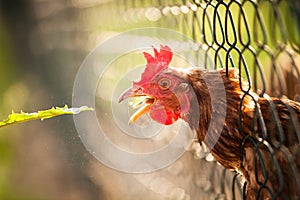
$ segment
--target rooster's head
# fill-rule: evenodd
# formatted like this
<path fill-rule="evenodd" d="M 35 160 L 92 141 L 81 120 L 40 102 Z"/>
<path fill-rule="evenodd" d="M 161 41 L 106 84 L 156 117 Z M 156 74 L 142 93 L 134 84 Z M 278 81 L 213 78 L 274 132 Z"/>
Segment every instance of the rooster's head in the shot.
<path fill-rule="evenodd" d="M 161 46 L 160 51 L 154 48 L 154 56 L 148 53 L 144 52 L 144 56 L 147 62 L 146 67 L 141 76 L 141 80 L 137 82 L 133 82 L 133 86 L 124 92 L 120 97 L 119 102 L 123 101 L 124 99 L 136 97 L 146 97 L 144 103 L 131 117 L 129 122 L 133 122 L 142 115 L 148 113 L 153 120 L 159 123 L 166 125 L 172 124 L 180 118 L 184 118 L 185 114 L 190 111 L 190 103 L 189 90 L 192 90 L 190 85 L 182 76 L 180 70 L 170 67 L 169 66 L 173 56 L 171 49 L 167 46 Z"/>

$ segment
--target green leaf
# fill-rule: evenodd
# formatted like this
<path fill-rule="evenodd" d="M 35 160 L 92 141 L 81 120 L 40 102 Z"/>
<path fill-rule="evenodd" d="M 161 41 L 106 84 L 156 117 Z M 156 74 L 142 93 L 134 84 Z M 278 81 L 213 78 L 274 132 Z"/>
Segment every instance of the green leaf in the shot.
<path fill-rule="evenodd" d="M 0 122 L 0 128 L 5 126 L 13 124 L 18 123 L 40 119 L 42 120 L 58 116 L 62 115 L 71 114 L 77 114 L 84 111 L 92 111 L 93 109 L 89 107 L 85 106 L 84 106 L 77 108 L 68 108 L 67 104 L 63 107 L 52 107 L 51 109 L 45 110 L 40 111 L 31 113 L 26 113 L 22 111 L 19 113 L 14 113 L 14 111 L 11 112 L 13 113 L 9 115 L 8 118 Z"/>

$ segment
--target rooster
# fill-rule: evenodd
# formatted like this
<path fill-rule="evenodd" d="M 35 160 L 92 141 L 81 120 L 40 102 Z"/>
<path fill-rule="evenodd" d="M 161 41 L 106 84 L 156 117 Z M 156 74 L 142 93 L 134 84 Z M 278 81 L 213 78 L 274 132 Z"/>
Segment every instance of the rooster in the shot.
<path fill-rule="evenodd" d="M 180 119 L 184 120 L 196 134 L 200 143 L 208 146 L 216 161 L 226 168 L 240 173 L 245 184 L 245 199 L 287 199 L 300 197 L 299 184 L 300 161 L 298 157 L 300 152 L 299 146 L 300 134 L 300 103 L 284 98 L 276 98 L 265 95 L 261 97 L 249 89 L 245 90 L 240 88 L 249 88 L 248 82 L 240 81 L 238 69 L 230 69 L 206 70 L 198 68 L 178 69 L 169 66 L 173 56 L 171 49 L 167 46 L 161 46 L 159 51 L 154 48 L 154 55 L 144 52 L 144 56 L 147 62 L 146 67 L 139 81 L 133 81 L 133 85 L 120 96 L 119 102 L 129 98 L 145 96 L 144 104 L 131 116 L 129 123 L 136 121 L 142 115 L 148 113 L 152 120 L 165 125 L 170 125 Z M 213 128 L 221 125 L 222 129 Z"/>

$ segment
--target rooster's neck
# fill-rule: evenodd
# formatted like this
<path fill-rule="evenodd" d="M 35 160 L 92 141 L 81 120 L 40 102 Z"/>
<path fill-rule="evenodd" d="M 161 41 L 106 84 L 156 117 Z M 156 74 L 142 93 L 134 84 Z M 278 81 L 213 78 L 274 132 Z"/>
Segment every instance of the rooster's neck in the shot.
<path fill-rule="evenodd" d="M 187 121 L 192 129 L 196 130 L 199 141 L 206 144 L 206 145 L 211 151 L 217 161 L 227 168 L 236 169 L 240 164 L 240 155 L 239 153 L 240 145 L 243 139 L 243 134 L 240 133 L 239 126 L 239 115 L 240 109 L 249 114 L 248 118 L 253 116 L 251 114 L 255 107 L 249 95 L 244 96 L 244 92 L 240 89 L 240 80 L 237 74 L 238 71 L 230 68 L 227 75 L 225 69 L 212 71 L 196 69 L 192 69 L 188 72 L 182 74 L 193 88 L 196 97 L 191 97 L 191 108 L 187 117 Z M 241 99 L 244 99 L 241 107 Z M 246 82 L 242 85 L 246 87 Z M 234 143 L 229 141 L 238 141 Z M 198 122 L 194 119 L 199 119 Z M 198 113 L 196 110 L 198 107 Z"/>
<path fill-rule="evenodd" d="M 194 68 L 183 72 L 184 78 L 189 82 L 193 89 L 194 94 L 190 93 L 190 100 L 191 108 L 187 115 L 185 120 L 188 122 L 191 128 L 197 131 L 198 139 L 202 142 L 209 143 L 206 145 L 214 145 L 215 141 L 214 140 L 215 135 L 220 135 L 224 127 L 229 130 L 235 129 L 235 127 L 228 127 L 227 123 L 229 112 L 235 112 L 236 114 L 239 107 L 239 103 L 242 93 L 239 88 L 239 79 L 237 74 L 238 70 L 230 69 L 227 75 L 225 69 L 211 71 Z M 230 125 L 235 126 L 237 120 L 237 115 L 232 116 L 230 120 L 235 120 L 235 123 L 230 123 Z M 204 141 L 207 134 L 209 134 L 208 140 Z"/>
<path fill-rule="evenodd" d="M 209 80 L 207 76 L 208 71 L 197 69 L 190 69 L 189 71 L 185 71 L 183 74 L 184 78 L 189 82 L 193 89 L 194 90 L 189 92 L 190 102 L 190 108 L 189 112 L 185 114 L 184 120 L 187 121 L 191 128 L 197 132 L 198 139 L 203 142 L 207 132 L 211 118 L 212 112 L 211 97 L 209 89 L 207 85 Z"/>

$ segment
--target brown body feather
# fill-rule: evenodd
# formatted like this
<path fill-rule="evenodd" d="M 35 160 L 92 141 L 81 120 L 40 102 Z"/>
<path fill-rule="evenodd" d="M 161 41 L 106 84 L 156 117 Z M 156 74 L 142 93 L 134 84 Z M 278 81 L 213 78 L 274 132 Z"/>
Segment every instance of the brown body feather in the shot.
<path fill-rule="evenodd" d="M 191 99 L 191 108 L 199 107 L 200 113 L 199 124 L 194 120 L 198 117 L 193 114 L 193 108 L 188 115 L 187 120 L 192 129 L 196 130 L 200 143 L 204 142 L 210 149 L 215 159 L 226 168 L 235 170 L 240 172 L 245 179 L 247 185 L 246 190 L 246 199 L 269 199 L 278 197 L 278 199 L 293 198 L 299 197 L 299 191 L 297 191 L 297 180 L 299 179 L 300 163 L 298 157 L 299 152 L 300 110 L 300 104 L 296 102 L 286 99 L 259 97 L 256 93 L 242 91 L 241 86 L 247 90 L 249 86 L 245 83 L 240 84 L 236 69 L 230 69 L 226 76 L 226 70 L 208 71 L 193 69 L 182 74 L 187 81 L 191 84 L 196 94 L 197 99 Z M 214 132 L 208 133 L 208 126 L 217 126 L 221 123 L 224 123 L 222 132 L 215 145 L 211 142 L 218 133 Z M 214 112 L 219 113 L 226 112 L 225 122 L 218 118 L 212 118 Z M 215 80 L 222 77 L 222 83 Z M 225 95 L 220 91 L 225 88 Z M 211 99 L 212 95 L 218 98 Z M 212 109 L 212 104 L 217 105 Z M 208 89 L 213 86 L 213 90 Z"/>

